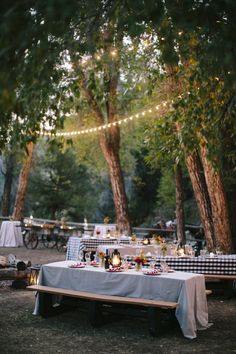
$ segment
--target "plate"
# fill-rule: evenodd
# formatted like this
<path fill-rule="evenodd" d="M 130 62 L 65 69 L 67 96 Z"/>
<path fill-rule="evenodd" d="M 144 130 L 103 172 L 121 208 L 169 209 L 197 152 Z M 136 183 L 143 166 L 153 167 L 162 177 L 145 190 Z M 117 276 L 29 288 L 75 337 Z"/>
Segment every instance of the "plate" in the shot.
<path fill-rule="evenodd" d="M 83 264 L 73 264 L 68 267 L 70 268 L 83 268 L 86 266 Z"/>
<path fill-rule="evenodd" d="M 106 272 L 116 273 L 119 272 L 123 272 L 124 270 L 125 269 L 116 268 L 112 268 L 110 269 L 106 269 Z"/>
<path fill-rule="evenodd" d="M 156 276 L 157 275 L 161 275 L 161 273 L 157 271 L 153 270 L 154 271 L 143 271 L 143 274 L 146 275 Z"/>
<path fill-rule="evenodd" d="M 172 273 L 176 271 L 173 269 L 168 269 L 168 273 Z"/>
<path fill-rule="evenodd" d="M 135 266 L 134 265 L 130 265 L 126 268 L 131 269 L 135 269 Z"/>

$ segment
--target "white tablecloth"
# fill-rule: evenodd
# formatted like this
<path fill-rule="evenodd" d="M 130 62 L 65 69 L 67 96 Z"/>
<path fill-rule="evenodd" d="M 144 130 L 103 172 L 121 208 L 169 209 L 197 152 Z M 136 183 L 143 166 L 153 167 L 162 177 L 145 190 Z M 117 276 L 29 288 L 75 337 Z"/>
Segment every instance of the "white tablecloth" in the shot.
<path fill-rule="evenodd" d="M 155 299 L 178 302 L 178 306 L 176 310 L 176 316 L 185 337 L 192 339 L 196 337 L 197 330 L 206 329 L 208 326 L 208 318 L 207 301 L 205 291 L 205 283 L 204 276 L 197 274 L 178 272 L 163 274 L 159 276 L 148 276 L 134 270 L 118 273 L 108 273 L 102 268 L 94 268 L 90 266 L 80 269 L 67 267 L 75 262 L 71 261 L 64 261 L 43 265 L 40 272 L 39 280 L 39 284 L 49 286 L 84 291 L 92 292 L 100 294 L 136 297 L 151 299 Z M 35 314 L 38 314 L 38 304 L 36 300 Z"/>
<path fill-rule="evenodd" d="M 126 254 L 127 255 L 133 256 L 138 255 L 143 251 L 145 255 L 149 255 L 150 254 L 155 255 L 155 251 L 157 252 L 156 255 L 159 255 L 160 251 L 159 249 L 154 247 L 155 246 L 150 245 L 144 246 L 146 245 L 136 245 L 138 246 L 130 245 L 110 245 L 106 244 L 108 245 L 99 245 L 97 249 L 98 252 L 102 252 L 106 253 L 106 250 L 108 250 L 110 254 L 116 249 L 120 252 L 120 253 L 123 258 Z"/>
<path fill-rule="evenodd" d="M 3 221 L 1 225 L 0 234 L 0 247 L 18 247 L 23 245 L 23 239 L 21 231 L 20 222 L 21 221 Z"/>
<path fill-rule="evenodd" d="M 93 236 L 97 236 L 97 231 L 99 231 L 101 236 L 102 236 L 106 235 L 109 230 L 111 232 L 109 233 L 114 233 L 116 230 L 116 225 L 114 224 L 95 224 L 93 235 Z"/>

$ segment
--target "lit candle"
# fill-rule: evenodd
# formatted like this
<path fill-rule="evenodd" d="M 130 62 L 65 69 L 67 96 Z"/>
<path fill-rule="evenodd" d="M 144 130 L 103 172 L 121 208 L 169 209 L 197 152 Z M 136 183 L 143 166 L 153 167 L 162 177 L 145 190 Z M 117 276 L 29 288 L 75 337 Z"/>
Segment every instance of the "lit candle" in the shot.
<path fill-rule="evenodd" d="M 178 250 L 178 255 L 181 256 L 185 255 L 184 254 L 184 250 L 185 249 L 181 248 Z"/>
<path fill-rule="evenodd" d="M 112 259 L 112 264 L 115 268 L 116 267 L 120 266 L 120 257 L 118 255 L 114 255 Z"/>

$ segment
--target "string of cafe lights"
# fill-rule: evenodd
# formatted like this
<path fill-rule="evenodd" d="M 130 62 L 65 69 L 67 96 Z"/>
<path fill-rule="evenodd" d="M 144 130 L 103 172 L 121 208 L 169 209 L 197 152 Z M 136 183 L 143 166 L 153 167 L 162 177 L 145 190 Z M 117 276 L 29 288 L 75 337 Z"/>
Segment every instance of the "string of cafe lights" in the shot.
<path fill-rule="evenodd" d="M 164 109 L 168 107 L 172 110 L 174 101 L 172 100 L 171 102 L 165 101 L 151 108 L 147 109 L 135 114 L 122 119 L 105 124 L 95 127 L 90 128 L 71 131 L 57 132 L 53 132 L 45 129 L 40 132 L 40 136 L 57 137 L 68 137 L 70 138 L 78 136 L 83 135 L 100 132 L 108 129 L 115 126 L 119 126 L 125 124 L 138 118 L 143 117 L 149 114 L 160 112 L 161 115 L 161 108 Z M 110 52 L 111 57 L 117 57 L 117 48 L 113 47 Z M 81 64 L 82 66 L 86 66 L 89 60 L 89 56 L 82 59 Z M 99 61 L 102 59 L 102 50 L 100 54 L 99 52 L 95 55 L 95 59 Z M 182 36 L 184 32 L 179 30 L 178 36 Z M 144 41 L 144 47 L 148 46 L 148 41 Z M 181 99 L 185 96 L 182 94 L 178 96 L 178 99 Z M 159 40 L 163 41 L 166 39 L 162 36 Z M 132 50 L 134 47 L 130 46 L 129 50 Z M 218 81 L 221 80 L 217 77 L 214 78 Z M 190 91 L 186 93 L 190 96 Z M 227 74 L 231 74 L 230 70 Z M 197 89 L 199 90 L 199 86 Z"/>
<path fill-rule="evenodd" d="M 122 119 L 121 119 L 105 124 L 95 127 L 84 129 L 69 131 L 58 132 L 52 133 L 53 132 L 47 130 L 41 131 L 40 135 L 42 136 L 55 137 L 69 137 L 69 138 L 78 136 L 83 135 L 100 132 L 106 130 L 107 130 L 115 126 L 120 126 L 128 123 L 129 122 L 139 118 L 143 118 L 149 114 L 157 113 L 158 111 L 161 113 L 163 109 L 170 108 L 171 108 L 173 101 L 170 102 L 164 101 L 163 102 L 159 104 L 147 109 L 135 114 Z"/>
<path fill-rule="evenodd" d="M 42 130 L 40 133 L 41 136 L 54 137 L 59 137 L 72 138 L 77 136 L 81 136 L 85 135 L 99 132 L 110 129 L 111 128 L 115 126 L 120 126 L 136 119 L 145 117 L 146 116 L 150 114 L 155 114 L 159 113 L 161 115 L 163 114 L 163 110 L 168 109 L 170 110 L 173 109 L 173 103 L 176 101 L 173 100 L 169 101 L 164 101 L 159 104 L 135 114 L 122 119 L 121 119 L 108 123 L 95 127 L 84 129 L 69 131 L 54 132 L 47 130 Z M 181 99 L 183 99 L 186 95 L 182 94 L 181 94 L 176 98 Z M 190 95 L 191 94 L 188 90 L 187 95 Z M 197 87 L 198 91 L 201 88 Z M 219 78 L 215 78 L 216 80 Z"/>

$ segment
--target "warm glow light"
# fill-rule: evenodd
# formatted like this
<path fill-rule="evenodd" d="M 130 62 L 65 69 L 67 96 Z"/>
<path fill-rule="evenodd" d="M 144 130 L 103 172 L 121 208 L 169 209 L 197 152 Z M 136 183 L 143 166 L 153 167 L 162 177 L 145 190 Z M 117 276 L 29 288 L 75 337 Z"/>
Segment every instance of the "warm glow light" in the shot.
<path fill-rule="evenodd" d="M 117 50 L 116 49 L 112 49 L 111 52 L 110 52 L 113 57 L 117 55 Z"/>
<path fill-rule="evenodd" d="M 141 112 L 136 114 L 132 116 L 127 117 L 123 119 L 106 124 L 96 127 L 89 128 L 81 130 L 74 131 L 68 132 L 58 132 L 54 133 L 54 134 L 49 131 L 43 131 L 39 134 L 42 136 L 46 136 L 69 137 L 73 137 L 79 135 L 87 134 L 92 133 L 110 128 L 110 127 L 114 126 L 129 123 L 127 122 L 132 121 L 136 118 L 142 117 L 149 113 L 153 113 L 153 109 L 159 110 L 161 106 L 166 108 L 169 104 L 169 109 L 171 109 L 171 105 L 175 102 L 173 100 L 169 102 L 165 101 L 158 105 L 154 106 L 154 107 Z M 181 98 L 185 96 L 181 95 L 178 97 Z"/>

